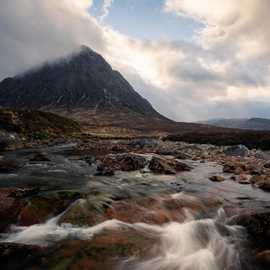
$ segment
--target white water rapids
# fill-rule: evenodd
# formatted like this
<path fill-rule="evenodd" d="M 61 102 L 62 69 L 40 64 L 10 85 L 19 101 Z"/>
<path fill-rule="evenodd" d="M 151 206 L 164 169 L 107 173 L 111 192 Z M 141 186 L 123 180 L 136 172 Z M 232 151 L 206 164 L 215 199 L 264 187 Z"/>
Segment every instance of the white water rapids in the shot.
<path fill-rule="evenodd" d="M 226 225 L 226 217 L 224 212 L 221 208 L 214 219 L 205 219 L 195 220 L 190 213 L 186 210 L 186 221 L 182 223 L 171 222 L 162 226 L 150 225 L 142 223 L 131 224 L 122 222 L 117 220 L 110 220 L 92 227 L 77 227 L 70 224 L 58 224 L 61 217 L 64 213 L 47 221 L 46 223 L 33 225 L 28 227 L 12 226 L 9 233 L 1 235 L 1 242 L 43 246 L 47 246 L 52 245 L 57 242 L 69 239 L 86 240 L 90 240 L 93 236 L 98 234 L 105 230 L 109 230 L 134 229 L 140 233 L 153 235 L 159 239 L 161 244 L 157 252 L 146 259 L 136 258 L 130 258 L 122 262 L 119 269 L 124 270 L 128 269 L 137 270 L 221 270 L 241 269 L 240 264 L 238 250 L 236 245 L 241 239 L 243 235 L 243 229 L 239 227 Z"/>

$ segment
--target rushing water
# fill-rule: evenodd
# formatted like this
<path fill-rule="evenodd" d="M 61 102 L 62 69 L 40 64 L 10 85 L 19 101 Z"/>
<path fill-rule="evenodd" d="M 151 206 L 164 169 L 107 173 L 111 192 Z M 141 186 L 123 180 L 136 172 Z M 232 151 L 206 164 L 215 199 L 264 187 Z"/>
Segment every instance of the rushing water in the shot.
<path fill-rule="evenodd" d="M 114 219 L 106 221 L 91 227 L 81 227 L 61 222 L 61 218 L 73 207 L 77 205 L 84 206 L 84 201 L 80 199 L 70 206 L 66 211 L 42 224 L 36 224 L 28 227 L 12 225 L 9 232 L 1 235 L 1 242 L 10 243 L 15 243 L 48 247 L 64 240 L 91 240 L 93 236 L 100 234 L 105 230 L 114 231 L 120 231 L 124 229 L 131 229 L 136 231 L 140 234 L 153 236 L 158 239 L 159 245 L 151 254 L 142 259 L 137 257 L 125 258 L 119 265 L 119 270 L 229 270 L 248 269 L 242 266 L 241 251 L 245 244 L 245 231 L 242 227 L 228 225 L 228 219 L 222 207 L 214 215 L 209 208 L 209 215 L 198 218 L 188 208 L 184 211 L 185 217 L 184 222 L 170 222 L 160 226 L 143 223 L 127 223 Z M 62 156 L 62 151 L 66 151 L 66 147 L 50 149 L 50 162 L 28 163 L 15 175 L 0 175 L 2 186 L 16 185 L 27 186 L 35 183 L 44 187 L 46 191 L 56 189 L 76 189 L 80 188 L 88 191 L 91 198 L 91 193 L 104 194 L 103 200 L 132 199 L 156 194 L 180 192 L 170 196 L 175 200 L 190 201 L 197 201 L 197 198 L 217 197 L 223 206 L 257 209 L 270 207 L 269 195 L 262 191 L 254 189 L 250 186 L 242 186 L 229 180 L 222 183 L 214 183 L 208 180 L 211 175 L 222 174 L 222 167 L 214 163 L 203 163 L 191 161 L 185 161 L 194 168 L 191 172 L 182 173 L 176 176 L 161 176 L 153 175 L 146 169 L 141 172 L 118 173 L 112 177 L 94 177 L 95 166 L 90 167 L 83 161 L 69 157 Z M 23 157 L 29 153 L 17 153 Z M 228 180 L 231 175 L 224 175 Z M 9 180 L 4 182 L 4 178 Z"/>
<path fill-rule="evenodd" d="M 73 226 L 70 224 L 58 224 L 60 218 L 64 213 L 47 221 L 46 223 L 34 225 L 27 227 L 18 227 L 14 226 L 9 234 L 2 236 L 2 242 L 26 244 L 44 246 L 51 245 L 59 241 L 70 239 L 89 240 L 95 235 L 105 230 L 120 230 L 126 228 L 131 228 L 143 234 L 155 235 L 155 237 L 160 239 L 161 244 L 157 252 L 147 260 L 141 261 L 137 258 L 130 258 L 121 263 L 120 269 L 132 269 L 137 270 L 141 269 L 150 270 L 177 270 L 211 270 L 234 269 L 240 269 L 239 248 L 237 246 L 245 237 L 243 228 L 236 226 L 230 226 L 226 225 L 226 217 L 223 209 L 219 209 L 216 218 L 196 220 L 187 210 L 185 222 L 181 223 L 173 222 L 160 226 L 152 225 L 141 223 L 132 224 L 126 223 L 116 220 L 109 220 L 95 226 L 82 228 Z"/>

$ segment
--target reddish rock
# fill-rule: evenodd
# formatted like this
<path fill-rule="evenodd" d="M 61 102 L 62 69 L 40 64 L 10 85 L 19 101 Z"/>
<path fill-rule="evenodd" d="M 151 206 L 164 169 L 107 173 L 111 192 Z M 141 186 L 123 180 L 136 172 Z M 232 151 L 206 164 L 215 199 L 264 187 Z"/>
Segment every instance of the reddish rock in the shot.
<path fill-rule="evenodd" d="M 226 180 L 223 176 L 213 176 L 209 178 L 211 181 L 216 182 L 222 182 Z"/>
<path fill-rule="evenodd" d="M 12 224 L 13 224 L 17 223 L 18 217 L 19 214 L 21 209 L 25 206 L 25 200 L 9 196 L 16 191 L 16 189 L 8 188 L 2 188 L 4 189 L 0 189 L 0 232 L 6 229 Z"/>
<path fill-rule="evenodd" d="M 108 155 L 103 159 L 101 164 L 98 168 L 98 171 L 110 171 L 110 172 L 118 170 L 125 171 L 133 171 L 142 169 L 146 166 L 147 162 L 146 158 L 142 156 L 134 154 L 128 153 L 126 154 Z"/>
<path fill-rule="evenodd" d="M 167 159 L 160 157 L 153 156 L 149 164 L 149 169 L 155 173 L 162 174 L 176 174 L 176 172 L 189 171 L 191 170 L 191 167 L 190 167 L 184 163 L 180 162 L 176 160 L 171 159 Z"/>
<path fill-rule="evenodd" d="M 10 173 L 14 172 L 19 169 L 19 166 L 17 162 L 12 160 L 0 160 L 0 173 Z"/>
<path fill-rule="evenodd" d="M 267 250 L 263 251 L 259 253 L 256 255 L 256 259 L 259 264 L 264 266 L 265 267 L 269 267 L 266 269 L 270 268 L 270 250 Z"/>

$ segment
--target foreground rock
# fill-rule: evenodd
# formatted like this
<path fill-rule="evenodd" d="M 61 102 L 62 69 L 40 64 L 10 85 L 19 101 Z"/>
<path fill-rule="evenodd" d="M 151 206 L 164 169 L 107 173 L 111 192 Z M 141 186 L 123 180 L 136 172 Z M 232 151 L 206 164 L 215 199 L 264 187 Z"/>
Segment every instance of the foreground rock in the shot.
<path fill-rule="evenodd" d="M 248 156 L 249 152 L 249 150 L 246 146 L 242 145 L 235 145 L 237 146 L 232 146 L 227 148 L 224 152 L 226 155 L 233 156 L 237 156 L 244 157 Z"/>
<path fill-rule="evenodd" d="M 43 153 L 41 152 L 36 154 L 29 160 L 32 162 L 46 162 L 50 161 L 50 160 L 46 153 Z"/>
<path fill-rule="evenodd" d="M 222 176 L 214 176 L 210 177 L 210 180 L 213 182 L 221 182 L 225 181 L 225 178 Z"/>
<path fill-rule="evenodd" d="M 0 173 L 10 173 L 14 172 L 19 169 L 20 166 L 19 165 L 16 161 L 10 160 L 0 160 Z"/>
<path fill-rule="evenodd" d="M 247 214 L 241 215 L 234 218 L 233 218 L 231 223 L 239 225 L 245 227 L 249 235 L 250 236 L 258 241 L 260 240 L 264 241 L 268 241 L 270 238 L 270 212 L 262 212 L 264 213 Z M 263 244 L 263 242 L 262 242 L 258 244 Z"/>
<path fill-rule="evenodd" d="M 176 174 L 177 172 L 190 171 L 191 169 L 191 167 L 186 164 L 173 159 L 166 159 L 161 157 L 155 156 L 153 156 L 149 164 L 149 169 L 153 172 L 159 174 L 168 174 L 166 175 Z"/>
<path fill-rule="evenodd" d="M 21 141 L 16 133 L 12 133 L 4 131 L 0 131 L 0 150 L 13 149 L 17 147 L 21 146 Z M 0 123 L 2 124 L 1 121 L 1 119 L 0 118 Z M 1 128 L 3 128 L 3 127 L 1 124 Z"/>
<path fill-rule="evenodd" d="M 108 155 L 103 159 L 101 163 L 98 167 L 98 171 L 101 172 L 111 172 L 119 170 L 124 171 L 133 171 L 142 169 L 146 166 L 147 162 L 146 158 L 142 156 L 135 154 L 130 153 L 126 153 L 124 154 L 119 154 L 113 155 L 115 154 Z"/>
<path fill-rule="evenodd" d="M 16 198 L 11 196 L 16 190 L 17 189 L 12 189 L 6 188 L 8 189 L 1 189 L 0 192 L 0 232 L 1 232 L 5 230 L 12 224 L 16 223 L 19 213 L 26 203 L 26 201 L 21 199 Z"/>
<path fill-rule="evenodd" d="M 270 191 L 270 179 L 269 175 L 259 175 L 257 176 L 253 176 L 250 180 L 251 183 L 261 189 L 266 191 Z"/>

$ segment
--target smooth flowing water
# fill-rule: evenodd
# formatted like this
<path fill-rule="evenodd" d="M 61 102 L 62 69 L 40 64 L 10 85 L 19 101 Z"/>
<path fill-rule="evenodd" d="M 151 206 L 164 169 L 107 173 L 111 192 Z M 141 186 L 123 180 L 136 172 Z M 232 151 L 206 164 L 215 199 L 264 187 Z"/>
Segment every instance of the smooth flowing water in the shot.
<path fill-rule="evenodd" d="M 92 194 L 103 194 L 102 200 L 106 201 L 110 200 L 137 199 L 141 197 L 163 194 L 170 194 L 171 198 L 183 202 L 193 202 L 200 203 L 199 198 L 206 200 L 213 197 L 220 201 L 221 208 L 217 211 L 217 207 L 205 209 L 203 216 L 199 217 L 188 207 L 184 209 L 184 220 L 180 222 L 171 221 L 161 225 L 152 225 L 145 223 L 128 223 L 115 219 L 107 220 L 93 226 L 78 226 L 61 222 L 61 218 L 76 205 L 83 207 L 86 199 L 81 199 L 72 204 L 66 211 L 44 223 L 30 226 L 12 226 L 9 232 L 1 235 L 1 242 L 43 246 L 48 247 L 65 240 L 90 240 L 104 231 L 117 231 L 134 230 L 140 234 L 155 238 L 159 244 L 153 248 L 145 258 L 133 257 L 122 259 L 118 267 L 121 270 L 221 270 L 249 269 L 243 262 L 242 251 L 245 247 L 246 232 L 243 227 L 227 225 L 229 220 L 222 207 L 257 210 L 266 209 L 270 207 L 269 195 L 263 191 L 244 185 L 240 185 L 230 180 L 219 183 L 214 183 L 208 180 L 212 175 L 222 174 L 222 167 L 214 163 L 201 163 L 197 161 L 184 161 L 194 168 L 192 171 L 173 176 L 154 175 L 147 170 L 132 172 L 118 172 L 115 176 L 105 177 L 94 177 L 95 166 L 90 166 L 84 161 L 61 155 L 71 146 L 65 146 L 58 148 L 46 149 L 49 153 L 51 162 L 28 163 L 14 175 L 0 175 L 1 185 L 6 186 L 18 185 L 25 186 L 36 184 L 43 187 L 45 193 L 55 189 L 80 190 L 87 191 L 90 199 Z M 26 156 L 26 152 L 21 152 L 16 155 Z M 229 179 L 230 175 L 224 174 L 225 178 Z"/>

